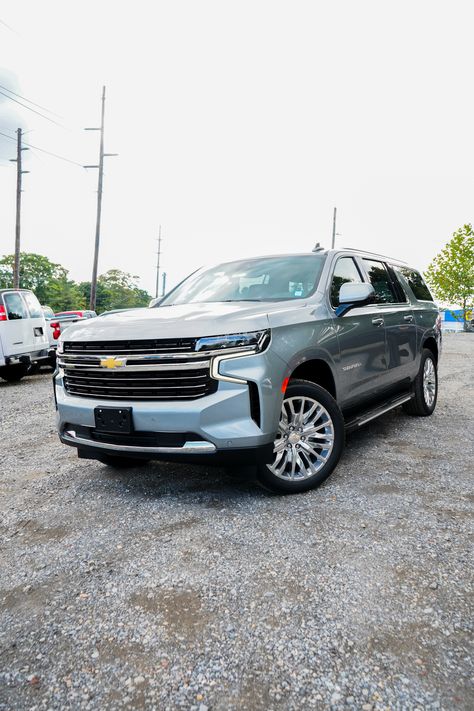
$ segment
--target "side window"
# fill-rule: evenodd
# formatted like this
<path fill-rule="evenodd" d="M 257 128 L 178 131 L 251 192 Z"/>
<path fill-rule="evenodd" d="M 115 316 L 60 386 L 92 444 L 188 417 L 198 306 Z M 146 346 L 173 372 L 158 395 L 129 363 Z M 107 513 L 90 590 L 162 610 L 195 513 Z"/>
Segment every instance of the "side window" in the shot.
<path fill-rule="evenodd" d="M 338 259 L 334 271 L 330 288 L 330 300 L 333 307 L 336 308 L 339 304 L 339 294 L 341 286 L 345 283 L 350 283 L 354 282 L 361 283 L 362 279 L 358 269 L 352 257 L 343 257 Z"/>
<path fill-rule="evenodd" d="M 412 269 L 404 267 L 400 267 L 399 270 L 408 283 L 411 290 L 417 300 L 428 301 L 433 301 L 433 298 L 429 290 L 420 273 Z"/>
<path fill-rule="evenodd" d="M 41 307 L 35 295 L 31 292 L 23 292 L 23 297 L 27 305 L 31 318 L 42 318 L 43 314 Z"/>
<path fill-rule="evenodd" d="M 363 259 L 366 266 L 370 282 L 374 288 L 377 303 L 396 303 L 398 300 L 396 296 L 387 270 L 383 262 L 367 259 Z"/>
<path fill-rule="evenodd" d="M 8 319 L 11 320 L 25 319 L 29 317 L 24 303 L 19 293 L 5 293 L 3 296 L 5 306 L 7 313 Z"/>
<path fill-rule="evenodd" d="M 404 284 L 406 284 L 402 278 L 399 272 L 397 272 L 395 267 L 389 264 L 386 264 L 389 273 L 393 289 L 394 289 L 397 296 L 397 302 L 406 304 L 409 301 L 406 288 L 404 288 Z"/>

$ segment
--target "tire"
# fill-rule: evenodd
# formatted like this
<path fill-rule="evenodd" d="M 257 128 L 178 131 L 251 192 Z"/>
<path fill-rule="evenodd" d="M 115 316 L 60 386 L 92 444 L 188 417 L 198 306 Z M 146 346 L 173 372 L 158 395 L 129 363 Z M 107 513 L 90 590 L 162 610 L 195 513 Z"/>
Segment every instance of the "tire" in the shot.
<path fill-rule="evenodd" d="M 27 373 L 28 369 L 27 365 L 19 364 L 15 365 L 5 366 L 0 369 L 0 377 L 8 382 L 19 382 Z"/>
<path fill-rule="evenodd" d="M 98 457 L 98 461 L 109 466 L 114 468 L 121 469 L 136 467 L 146 464 L 151 460 L 122 456 L 107 455 L 105 454 Z"/>
<path fill-rule="evenodd" d="M 260 484 L 271 491 L 290 494 L 303 492 L 318 486 L 328 478 L 338 463 L 344 447 L 345 437 L 345 427 L 342 414 L 334 398 L 323 388 L 311 382 L 303 380 L 292 380 L 288 385 L 282 405 L 279 429 L 275 442 L 275 458 L 272 464 L 258 465 L 257 478 Z"/>
<path fill-rule="evenodd" d="M 413 398 L 403 405 L 404 412 L 412 416 L 430 416 L 434 411 L 436 407 L 438 391 L 438 380 L 436 359 L 431 351 L 427 349 L 423 349 L 421 357 L 420 368 L 412 387 Z"/>

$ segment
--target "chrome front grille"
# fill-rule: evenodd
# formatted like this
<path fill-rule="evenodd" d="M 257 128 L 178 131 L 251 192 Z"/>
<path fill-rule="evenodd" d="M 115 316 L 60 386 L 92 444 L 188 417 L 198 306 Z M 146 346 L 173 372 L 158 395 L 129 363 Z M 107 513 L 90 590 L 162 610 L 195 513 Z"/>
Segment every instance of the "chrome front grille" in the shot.
<path fill-rule="evenodd" d="M 85 354 L 89 353 L 112 354 L 119 354 L 123 355 L 132 354 L 153 354 L 160 355 L 189 353 L 195 351 L 196 343 L 196 339 L 145 339 L 141 340 L 128 340 L 112 341 L 90 342 L 64 342 L 64 354 L 70 353 Z"/>
<path fill-rule="evenodd" d="M 150 341 L 65 342 L 58 363 L 63 372 L 65 390 L 70 394 L 80 397 L 120 400 L 193 400 L 211 394 L 217 390 L 218 382 L 211 377 L 209 353 L 198 353 L 194 352 L 195 340 L 180 341 L 164 339 Z"/>

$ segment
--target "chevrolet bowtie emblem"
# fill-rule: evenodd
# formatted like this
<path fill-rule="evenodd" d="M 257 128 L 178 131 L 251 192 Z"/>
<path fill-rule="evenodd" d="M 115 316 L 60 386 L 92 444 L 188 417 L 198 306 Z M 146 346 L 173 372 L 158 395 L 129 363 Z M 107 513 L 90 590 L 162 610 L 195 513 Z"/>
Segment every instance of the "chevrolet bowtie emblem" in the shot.
<path fill-rule="evenodd" d="M 120 368 L 125 366 L 127 361 L 126 358 L 121 358 L 110 356 L 111 357 L 104 358 L 100 360 L 100 366 L 104 368 L 111 369 Z"/>

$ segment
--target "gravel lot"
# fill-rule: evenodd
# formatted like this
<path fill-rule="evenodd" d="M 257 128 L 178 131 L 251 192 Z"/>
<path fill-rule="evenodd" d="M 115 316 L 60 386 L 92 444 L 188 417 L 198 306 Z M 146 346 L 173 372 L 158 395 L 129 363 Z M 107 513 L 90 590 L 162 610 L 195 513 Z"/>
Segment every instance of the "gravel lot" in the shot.
<path fill-rule="evenodd" d="M 12 386 L 0 380 L 1 565 L 0 570 L 0 709 L 185 709 L 189 710 L 388 709 L 474 709 L 471 623 L 473 618 L 472 531 L 474 452 L 473 364 L 474 334 L 446 335 L 438 407 L 432 418 L 410 418 L 397 409 L 348 438 L 347 449 L 336 472 L 319 490 L 293 497 L 271 496 L 249 482 L 231 480 L 222 470 L 157 463 L 117 474 L 100 463 L 78 460 L 73 449 L 62 446 L 56 437 L 50 374 L 34 376 Z"/>

